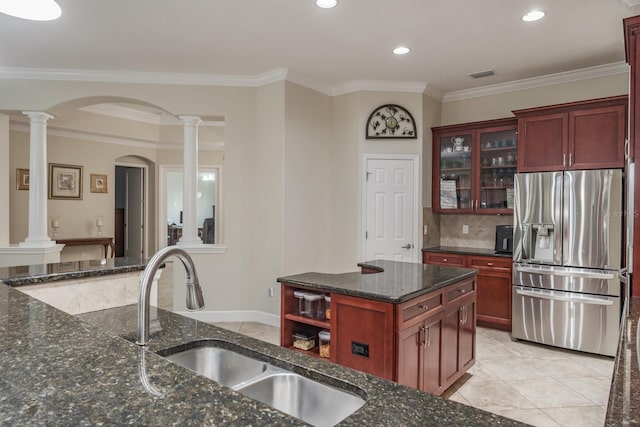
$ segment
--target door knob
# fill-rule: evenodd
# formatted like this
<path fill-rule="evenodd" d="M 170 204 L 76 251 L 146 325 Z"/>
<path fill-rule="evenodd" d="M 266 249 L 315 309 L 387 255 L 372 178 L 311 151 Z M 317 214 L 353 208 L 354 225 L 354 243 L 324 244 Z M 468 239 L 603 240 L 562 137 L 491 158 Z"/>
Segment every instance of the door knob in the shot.
<path fill-rule="evenodd" d="M 407 244 L 403 246 L 401 246 L 401 248 L 406 249 L 410 249 L 414 246 L 411 244 Z"/>

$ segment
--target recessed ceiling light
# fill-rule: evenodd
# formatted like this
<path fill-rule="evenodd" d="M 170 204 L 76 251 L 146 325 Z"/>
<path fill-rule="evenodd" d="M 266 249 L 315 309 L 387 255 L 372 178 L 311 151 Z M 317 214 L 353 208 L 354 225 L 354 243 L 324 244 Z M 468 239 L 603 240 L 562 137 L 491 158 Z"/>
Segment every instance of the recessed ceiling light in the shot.
<path fill-rule="evenodd" d="M 316 0 L 316 5 L 321 8 L 332 8 L 336 6 L 337 4 L 337 0 Z"/>
<path fill-rule="evenodd" d="M 54 20 L 61 16 L 61 7 L 53 0 L 0 0 L 0 12 L 8 15 L 28 20 L 45 21 Z"/>
<path fill-rule="evenodd" d="M 402 46 L 395 48 L 393 51 L 394 54 L 398 55 L 402 55 L 406 54 L 410 52 L 410 49 L 406 47 Z"/>
<path fill-rule="evenodd" d="M 537 10 L 532 10 L 524 15 L 521 19 L 526 22 L 531 22 L 536 21 L 543 18 L 545 16 L 545 12 Z"/>

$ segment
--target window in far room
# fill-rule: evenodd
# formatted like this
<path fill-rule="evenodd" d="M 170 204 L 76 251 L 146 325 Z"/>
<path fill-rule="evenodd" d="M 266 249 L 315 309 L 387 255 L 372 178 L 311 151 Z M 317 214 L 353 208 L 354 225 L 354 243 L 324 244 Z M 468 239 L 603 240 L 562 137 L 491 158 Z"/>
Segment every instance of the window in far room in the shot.
<path fill-rule="evenodd" d="M 197 212 L 198 233 L 204 244 L 213 244 L 220 243 L 220 210 L 219 195 L 220 169 L 216 167 L 199 167 L 198 179 Z M 183 200 L 183 167 L 163 167 L 163 183 L 166 189 L 165 215 L 166 225 L 166 246 L 176 245 L 182 234 Z"/>

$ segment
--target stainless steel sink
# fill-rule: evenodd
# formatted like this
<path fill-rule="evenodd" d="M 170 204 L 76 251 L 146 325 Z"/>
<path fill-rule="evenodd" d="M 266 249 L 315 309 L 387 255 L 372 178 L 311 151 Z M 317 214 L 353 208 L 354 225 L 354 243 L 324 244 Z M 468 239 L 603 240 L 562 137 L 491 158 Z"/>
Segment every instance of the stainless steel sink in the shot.
<path fill-rule="evenodd" d="M 232 387 L 238 385 L 256 377 L 266 371 L 268 365 L 264 362 L 254 359 L 224 348 L 216 347 L 207 346 L 193 348 L 166 356 L 165 357 L 175 363 L 226 386 Z"/>
<path fill-rule="evenodd" d="M 353 413 L 365 404 L 365 400 L 350 392 L 316 381 L 226 348 L 218 347 L 213 344 L 180 351 L 171 354 L 171 350 L 166 351 L 164 357 L 179 365 L 231 388 L 238 392 L 315 426 L 333 426 Z"/>
<path fill-rule="evenodd" d="M 363 406 L 366 401 L 355 395 L 287 371 L 268 375 L 236 390 L 241 393 L 315 426 L 333 426 Z"/>

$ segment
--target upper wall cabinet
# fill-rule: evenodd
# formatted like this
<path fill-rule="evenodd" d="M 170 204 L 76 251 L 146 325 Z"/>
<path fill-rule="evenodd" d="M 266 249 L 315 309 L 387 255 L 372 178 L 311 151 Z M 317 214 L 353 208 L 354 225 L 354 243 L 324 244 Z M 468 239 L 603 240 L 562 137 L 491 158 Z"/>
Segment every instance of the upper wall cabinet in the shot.
<path fill-rule="evenodd" d="M 436 127 L 432 128 L 433 134 L 433 210 L 442 213 L 512 213 L 513 205 L 513 177 L 516 170 L 518 141 L 516 132 L 517 122 L 515 118 L 509 118 L 482 122 Z"/>
<path fill-rule="evenodd" d="M 624 95 L 593 100 L 513 111 L 518 121 L 518 172 L 552 171 L 574 169 L 624 168 L 624 153 L 628 96 Z"/>

